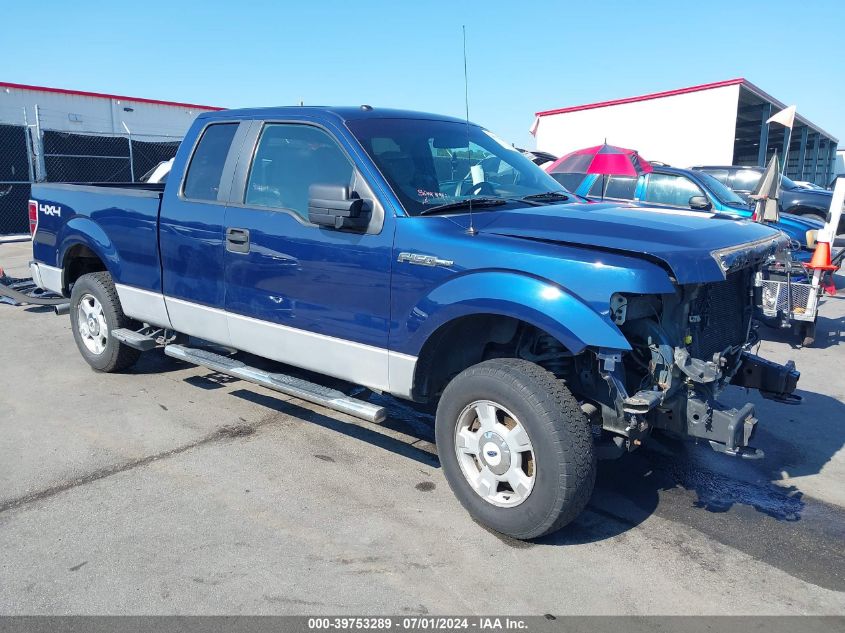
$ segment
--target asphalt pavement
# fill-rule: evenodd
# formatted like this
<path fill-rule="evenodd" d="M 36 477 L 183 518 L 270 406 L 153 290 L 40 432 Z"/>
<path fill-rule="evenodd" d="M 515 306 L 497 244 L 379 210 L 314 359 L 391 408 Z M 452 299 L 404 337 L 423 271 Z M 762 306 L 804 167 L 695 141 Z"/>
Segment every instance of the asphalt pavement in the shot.
<path fill-rule="evenodd" d="M 660 439 L 616 462 L 601 462 L 595 494 L 583 515 L 563 531 L 527 544 L 496 535 L 473 523 L 449 490 L 434 453 L 432 419 L 386 397 L 390 415 L 385 424 L 371 424 L 167 358 L 159 351 L 147 353 L 130 373 L 105 375 L 92 372 L 75 349 L 68 318 L 38 307 L 0 307 L 0 614 L 635 614 L 845 614 L 845 295 L 824 302 L 815 347 L 800 350 L 789 333 L 763 330 L 759 354 L 776 361 L 795 360 L 801 373 L 801 406 L 781 405 L 731 387 L 723 396 L 731 404 L 755 401 L 761 423 L 755 442 L 767 455 L 759 461 L 740 461 L 691 444 Z M 0 244 L 0 265 L 13 275 L 26 275 L 30 244 Z"/>

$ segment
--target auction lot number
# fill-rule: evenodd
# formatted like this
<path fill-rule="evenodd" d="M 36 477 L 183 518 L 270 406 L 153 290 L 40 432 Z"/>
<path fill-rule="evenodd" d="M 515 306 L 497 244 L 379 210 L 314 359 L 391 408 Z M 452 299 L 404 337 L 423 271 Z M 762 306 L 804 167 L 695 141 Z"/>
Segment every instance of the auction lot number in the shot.
<path fill-rule="evenodd" d="M 320 630 L 345 629 L 376 630 L 390 630 L 393 626 L 393 622 L 392 618 L 379 618 L 357 617 L 341 618 L 309 618 L 307 623 L 308 629 Z"/>

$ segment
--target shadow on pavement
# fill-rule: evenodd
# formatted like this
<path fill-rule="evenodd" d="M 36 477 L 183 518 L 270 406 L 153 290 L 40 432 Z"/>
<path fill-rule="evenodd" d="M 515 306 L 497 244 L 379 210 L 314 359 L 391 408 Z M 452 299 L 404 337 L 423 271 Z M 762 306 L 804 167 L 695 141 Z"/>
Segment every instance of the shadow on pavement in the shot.
<path fill-rule="evenodd" d="M 845 510 L 805 496 L 796 486 L 779 486 L 773 483 L 784 469 L 792 476 L 816 474 L 845 443 L 845 405 L 832 397 L 803 391 L 804 404 L 795 408 L 770 402 L 735 387 L 725 391 L 733 400 L 752 400 L 757 405 L 761 428 L 753 443 L 767 452 L 762 460 L 746 461 L 715 453 L 708 447 L 657 435 L 646 447 L 614 461 L 599 462 L 595 490 L 584 514 L 555 534 L 527 543 L 496 535 L 505 544 L 516 548 L 586 544 L 616 538 L 656 517 L 679 525 L 678 535 L 671 545 L 683 546 L 684 532 L 691 527 L 715 542 L 727 545 L 814 584 L 840 591 L 845 590 Z M 433 448 L 433 416 L 418 411 L 407 403 L 344 383 L 243 354 L 238 356 L 249 364 L 306 378 L 387 407 L 389 418 L 381 425 L 344 421 L 290 401 L 251 390 L 247 384 L 231 393 L 235 396 L 387 450 L 433 468 L 440 465 Z M 821 439 L 805 451 L 765 430 L 767 419 L 798 433 L 817 434 Z M 211 375 L 191 378 L 192 385 L 215 377 Z"/>
<path fill-rule="evenodd" d="M 415 447 L 415 442 L 411 442 L 388 435 L 374 430 L 355 422 L 349 423 L 301 406 L 292 401 L 286 400 L 245 389 L 237 389 L 230 394 L 301 420 L 370 444 L 408 458 L 430 467 L 439 467 L 439 461 L 436 455 L 423 448 Z M 402 433 L 407 433 L 409 429 L 402 429 Z M 416 438 L 424 441 L 424 438 Z"/>
<path fill-rule="evenodd" d="M 783 479 L 783 472 L 790 478 L 818 474 L 824 467 L 845 445 L 845 403 L 832 396 L 797 389 L 797 393 L 803 397 L 803 402 L 795 407 L 783 407 L 770 401 L 764 400 L 755 394 L 744 399 L 754 401 L 757 411 L 757 416 L 760 420 L 754 442 L 767 453 L 760 465 L 769 479 L 776 480 Z"/>
<path fill-rule="evenodd" d="M 845 342 L 845 317 L 831 318 L 820 314 L 817 318 L 815 342 L 809 349 L 827 349 L 835 347 Z M 801 348 L 802 336 L 794 332 L 792 328 L 777 328 L 761 325 L 757 331 L 762 340 L 776 342 L 788 345 L 793 349 Z"/>
<path fill-rule="evenodd" d="M 794 523 L 803 521 L 808 503 L 833 508 L 840 521 L 845 520 L 845 510 L 808 498 L 796 485 L 776 485 L 785 474 L 794 477 L 818 474 L 845 444 L 845 404 L 830 396 L 798 390 L 805 400 L 802 405 L 791 407 L 768 401 L 734 387 L 728 393 L 733 407 L 748 400 L 754 401 L 760 423 L 752 444 L 766 452 L 761 460 L 741 460 L 713 452 L 709 447 L 655 435 L 644 450 L 635 451 L 618 460 L 599 463 L 596 488 L 589 507 L 620 521 L 617 533 L 641 523 L 654 513 L 661 514 L 661 504 L 667 503 L 667 499 L 683 497 L 683 506 L 675 506 L 690 525 L 695 514 L 728 514 L 732 512 L 747 519 L 749 512 L 756 513 L 771 522 Z M 566 539 L 591 540 L 589 533 L 576 526 Z M 814 438 L 812 442 L 799 443 L 797 438 L 802 434 Z M 596 535 L 600 539 L 608 537 L 606 526 Z M 789 436 L 796 437 L 794 442 L 782 438 Z M 778 425 L 777 433 L 768 427 Z"/>
<path fill-rule="evenodd" d="M 149 374 L 161 374 L 183 370 L 190 365 L 176 361 L 166 356 L 160 348 L 143 353 L 135 364 L 123 373 L 144 375 Z"/>
<path fill-rule="evenodd" d="M 654 446 L 628 455 L 617 461 L 600 463 L 595 491 L 585 512 L 572 523 L 556 533 L 538 540 L 535 544 L 560 546 L 592 543 L 622 537 L 631 529 L 648 530 L 654 518 L 661 519 L 662 534 L 668 546 L 686 548 L 689 528 L 708 537 L 716 548 L 725 545 L 801 579 L 832 590 L 845 592 L 845 509 L 807 497 L 795 487 L 777 487 L 761 472 L 757 481 L 746 471 L 735 477 L 706 467 L 712 459 L 729 460 L 727 456 L 709 453 L 709 448 L 663 439 Z M 718 559 L 689 549 L 690 559 L 708 568 Z"/>

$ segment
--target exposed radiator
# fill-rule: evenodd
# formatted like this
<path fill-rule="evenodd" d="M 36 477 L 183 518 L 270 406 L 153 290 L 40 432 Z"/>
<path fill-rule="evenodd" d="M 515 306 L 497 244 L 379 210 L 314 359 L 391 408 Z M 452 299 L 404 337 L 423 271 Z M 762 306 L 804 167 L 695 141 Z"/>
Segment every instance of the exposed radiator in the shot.
<path fill-rule="evenodd" d="M 715 354 L 723 352 L 728 348 L 743 345 L 746 341 L 749 326 L 753 311 L 751 291 L 751 269 L 745 269 L 730 274 L 725 281 L 706 284 L 701 290 L 693 303 L 690 314 L 690 329 L 692 337 L 691 356 L 705 360 L 711 360 Z"/>

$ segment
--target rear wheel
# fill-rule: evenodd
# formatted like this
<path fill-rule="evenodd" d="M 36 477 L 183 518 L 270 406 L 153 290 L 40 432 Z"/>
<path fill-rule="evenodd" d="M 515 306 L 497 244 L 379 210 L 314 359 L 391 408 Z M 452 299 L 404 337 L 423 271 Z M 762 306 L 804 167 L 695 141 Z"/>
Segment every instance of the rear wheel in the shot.
<path fill-rule="evenodd" d="M 815 340 L 816 332 L 816 322 L 808 322 L 803 324 L 801 335 L 802 341 L 802 347 L 810 347 L 814 344 Z"/>
<path fill-rule="evenodd" d="M 116 329 L 123 328 L 135 329 L 139 325 L 124 314 L 115 288 L 109 272 L 97 272 L 81 276 L 74 285 L 72 290 L 69 310 L 74 338 L 82 355 L 91 367 L 98 371 L 107 372 L 116 372 L 126 369 L 134 364 L 140 355 L 140 351 L 123 344 L 109 334 Z"/>
<path fill-rule="evenodd" d="M 454 378 L 446 388 L 438 406 L 435 429 L 438 452 L 445 476 L 459 501 L 476 520 L 499 532 L 520 539 L 535 538 L 557 530 L 573 520 L 583 509 L 590 497 L 595 479 L 595 460 L 591 431 L 578 403 L 563 383 L 538 365 L 520 359 L 493 359 L 471 367 Z"/>

